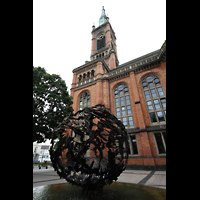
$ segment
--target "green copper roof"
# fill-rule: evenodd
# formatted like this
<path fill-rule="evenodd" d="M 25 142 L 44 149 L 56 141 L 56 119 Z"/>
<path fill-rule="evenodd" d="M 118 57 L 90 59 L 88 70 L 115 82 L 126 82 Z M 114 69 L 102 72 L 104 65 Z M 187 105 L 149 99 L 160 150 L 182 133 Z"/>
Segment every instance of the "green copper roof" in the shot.
<path fill-rule="evenodd" d="M 106 21 L 107 15 L 106 17 L 104 6 L 102 6 L 101 18 L 100 16 L 99 21 L 99 26 L 106 22 L 107 20 Z"/>

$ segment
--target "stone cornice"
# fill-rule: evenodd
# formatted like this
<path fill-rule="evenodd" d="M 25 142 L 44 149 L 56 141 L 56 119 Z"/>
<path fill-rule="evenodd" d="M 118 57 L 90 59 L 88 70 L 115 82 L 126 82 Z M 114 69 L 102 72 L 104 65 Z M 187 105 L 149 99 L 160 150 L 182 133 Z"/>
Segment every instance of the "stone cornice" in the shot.
<path fill-rule="evenodd" d="M 69 89 L 71 90 L 75 90 L 74 91 L 85 88 L 86 87 L 88 87 L 92 85 L 96 84 L 96 79 L 95 81 L 93 77 L 92 79 L 87 79 L 89 80 L 83 81 L 81 82 L 76 84 L 77 86 L 73 88 Z"/>
<path fill-rule="evenodd" d="M 154 56 L 155 58 L 156 54 L 157 56 L 160 50 L 159 49 L 157 50 L 152 52 L 144 55 L 142 56 L 127 62 L 120 65 L 115 69 L 123 67 L 133 64 L 137 65 L 136 64 L 139 66 L 140 64 L 140 62 L 142 62 L 146 60 L 147 60 L 148 63 Z"/>
<path fill-rule="evenodd" d="M 110 81 L 115 80 L 122 77 L 129 75 L 129 74 L 132 70 L 134 73 L 138 73 L 149 68 L 159 65 L 161 61 L 166 58 L 166 45 L 160 49 L 145 55 L 123 64 L 112 70 L 111 70 L 109 74 L 104 74 L 103 78 L 104 77 L 110 80 Z"/>
<path fill-rule="evenodd" d="M 128 128 L 126 129 L 128 134 L 130 135 L 133 134 L 143 132 L 147 132 L 166 131 L 166 122 L 165 124 L 161 124 L 157 125 L 147 126 L 143 129 L 141 129 L 138 127 L 132 128 Z"/>
<path fill-rule="evenodd" d="M 165 42 L 163 44 L 161 48 L 158 56 L 159 56 L 161 60 L 164 60 L 166 57 L 166 39 Z"/>
<path fill-rule="evenodd" d="M 98 64 L 94 64 L 87 67 L 82 68 L 84 69 L 77 71 L 79 72 L 76 72 L 77 75 L 85 71 L 89 71 L 88 70 L 96 67 L 97 65 Z"/>
<path fill-rule="evenodd" d="M 110 49 L 110 46 L 106 46 L 98 50 L 93 50 L 97 52 L 93 53 L 92 53 L 90 57 L 94 56 L 100 53 Z"/>
<path fill-rule="evenodd" d="M 81 73 L 88 70 L 89 69 L 94 68 L 92 67 L 96 67 L 96 65 L 98 62 L 102 62 L 102 64 L 106 71 L 109 72 L 110 70 L 105 62 L 102 58 L 97 58 L 99 59 L 96 59 L 86 63 L 86 64 L 83 65 L 72 70 L 74 71 L 71 72 L 75 73 L 73 72 L 77 72 L 77 74 Z"/>
<path fill-rule="evenodd" d="M 95 63 L 95 59 L 94 61 L 92 61 L 85 63 L 85 64 L 73 69 L 72 71 L 73 73 L 79 71 L 79 70 L 89 66 Z"/>
<path fill-rule="evenodd" d="M 109 22 L 105 22 L 105 23 L 92 30 L 92 32 L 90 33 L 96 32 L 96 31 L 101 29 L 102 27 L 107 25 L 108 23 L 111 24 Z"/>

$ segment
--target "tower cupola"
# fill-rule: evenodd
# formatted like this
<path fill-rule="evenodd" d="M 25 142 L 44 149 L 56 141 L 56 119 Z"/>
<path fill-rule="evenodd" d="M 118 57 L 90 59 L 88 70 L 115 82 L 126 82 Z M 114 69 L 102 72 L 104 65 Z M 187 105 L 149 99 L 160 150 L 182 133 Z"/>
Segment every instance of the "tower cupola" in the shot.
<path fill-rule="evenodd" d="M 105 23 L 106 21 L 107 23 L 107 15 L 106 17 L 104 6 L 102 6 L 101 18 L 100 16 L 99 21 L 99 26 Z"/>

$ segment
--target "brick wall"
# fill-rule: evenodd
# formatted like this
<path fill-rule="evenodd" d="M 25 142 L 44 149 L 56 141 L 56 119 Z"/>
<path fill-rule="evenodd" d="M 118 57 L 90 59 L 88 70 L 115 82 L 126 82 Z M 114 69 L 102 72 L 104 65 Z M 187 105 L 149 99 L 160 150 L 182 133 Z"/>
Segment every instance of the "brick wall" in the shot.
<path fill-rule="evenodd" d="M 102 62 L 98 62 L 96 68 L 96 75 L 95 79 L 97 81 L 73 90 L 71 90 L 71 94 L 73 97 L 73 104 L 74 112 L 78 111 L 79 101 L 80 95 L 85 91 L 89 91 L 91 95 L 90 107 L 100 103 L 111 109 L 111 113 L 116 115 L 115 110 L 115 104 L 114 91 L 116 87 L 120 84 L 124 84 L 128 85 L 130 98 L 135 127 L 137 127 L 140 129 L 144 129 L 148 126 L 151 126 L 147 107 L 141 83 L 144 77 L 148 75 L 154 75 L 158 76 L 161 82 L 163 89 L 166 95 L 166 60 L 160 64 L 149 69 L 147 69 L 138 73 L 130 72 L 129 75 L 110 82 L 107 80 L 102 80 L 101 78 L 104 73 L 102 65 Z M 139 155 L 134 157 L 130 157 L 128 163 L 129 165 L 148 166 L 162 165 L 162 166 L 166 164 L 166 157 L 160 157 L 157 152 L 154 136 L 152 132 L 142 131 L 144 132 L 136 133 L 137 144 Z M 135 104 L 138 100 L 140 103 Z M 76 77 L 72 79 L 75 81 Z M 76 76 L 75 72 L 73 76 Z"/>

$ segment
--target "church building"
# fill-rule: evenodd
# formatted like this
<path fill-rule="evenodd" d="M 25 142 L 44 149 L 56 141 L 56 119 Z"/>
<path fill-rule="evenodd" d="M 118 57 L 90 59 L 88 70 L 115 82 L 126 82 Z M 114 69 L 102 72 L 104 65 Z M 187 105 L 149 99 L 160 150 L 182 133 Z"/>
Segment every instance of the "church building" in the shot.
<path fill-rule="evenodd" d="M 92 26 L 91 38 L 92 42 L 91 48 L 90 61 L 86 61 L 85 64 L 73 69 L 73 77 L 71 89 L 71 95 L 73 98 L 73 105 L 74 113 L 81 109 L 99 104 L 104 104 L 106 108 L 109 108 L 111 113 L 115 115 L 118 119 L 122 121 L 128 132 L 130 149 L 129 150 L 128 169 L 159 170 L 166 170 L 166 39 L 159 49 L 142 56 L 119 65 L 116 41 L 116 36 L 103 7 L 98 27 Z"/>

